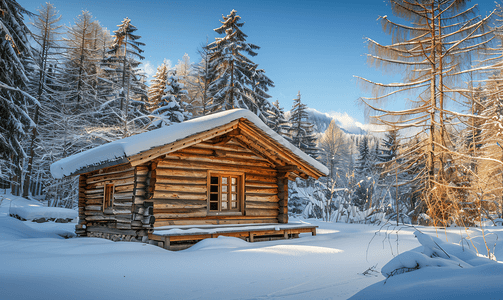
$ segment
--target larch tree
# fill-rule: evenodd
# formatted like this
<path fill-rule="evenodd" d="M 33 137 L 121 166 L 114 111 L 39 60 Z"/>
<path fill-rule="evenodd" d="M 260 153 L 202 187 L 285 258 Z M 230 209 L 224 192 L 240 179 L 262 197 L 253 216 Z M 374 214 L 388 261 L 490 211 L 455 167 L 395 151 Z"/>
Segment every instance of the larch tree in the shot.
<path fill-rule="evenodd" d="M 47 3 L 38 10 L 39 14 L 34 18 L 32 36 L 35 41 L 37 46 L 34 50 L 34 60 L 38 67 L 38 72 L 34 72 L 31 79 L 33 89 L 33 93 L 40 104 L 43 105 L 48 102 L 50 97 L 58 97 L 57 92 L 52 85 L 56 79 L 54 76 L 54 69 L 58 65 L 61 54 L 58 43 L 61 25 L 58 25 L 61 19 L 61 14 L 60 16 L 52 4 Z M 39 105 L 36 105 L 33 112 L 33 120 L 36 126 L 32 128 L 29 150 L 29 157 L 23 187 L 23 197 L 28 197 L 29 190 L 35 154 L 35 149 L 39 143 L 38 137 L 39 133 L 38 129 L 41 110 Z M 43 113 L 42 119 L 46 115 Z"/>
<path fill-rule="evenodd" d="M 269 86 L 273 86 L 273 82 L 266 76 L 263 70 L 258 69 L 258 65 L 245 55 L 253 57 L 257 55 L 257 51 L 260 47 L 253 44 L 246 42 L 247 35 L 240 30 L 244 24 L 235 10 L 232 10 L 229 15 L 223 17 L 222 25 L 214 31 L 224 36 L 221 38 L 216 38 L 214 42 L 208 45 L 208 49 L 210 52 L 210 65 L 211 71 L 215 76 L 209 88 L 212 98 L 212 102 L 208 109 L 212 112 L 226 110 L 234 108 L 245 108 L 255 113 L 266 123 L 266 116 L 262 113 L 265 99 L 271 97 L 266 93 Z"/>
<path fill-rule="evenodd" d="M 492 32 L 486 28 L 490 17 L 481 18 L 476 15 L 476 6 L 467 7 L 467 0 L 389 0 L 394 15 L 407 21 L 406 25 L 396 23 L 385 16 L 379 18 L 384 30 L 392 35 L 392 45 L 383 45 L 371 39 L 367 39 L 370 52 L 368 59 L 369 64 L 388 71 L 404 71 L 404 80 L 400 83 L 383 84 L 359 77 L 361 83 L 372 90 L 372 97 L 360 98 L 375 115 L 371 117 L 377 123 L 408 132 L 412 132 L 421 138 L 422 151 L 403 150 L 404 155 L 416 154 L 413 158 L 403 159 L 403 168 L 425 163 L 426 168 L 418 174 L 421 182 L 421 197 L 434 224 L 448 225 L 455 221 L 458 208 L 456 203 L 462 195 L 458 192 L 463 188 L 456 176 L 460 167 L 459 158 L 451 133 L 455 132 L 456 123 L 466 121 L 465 115 L 459 112 L 463 98 L 469 97 L 470 89 L 465 84 L 465 74 L 475 71 L 469 62 L 476 60 L 471 58 L 493 39 Z M 404 92 L 414 96 L 407 103 L 411 108 L 398 111 L 390 110 L 377 106 L 393 96 L 404 96 Z M 420 129 L 418 133 L 410 129 Z"/>
<path fill-rule="evenodd" d="M 165 91 L 167 83 L 168 75 L 169 70 L 171 69 L 171 65 L 169 61 L 165 59 L 161 65 L 157 67 L 156 74 L 154 74 L 150 85 L 148 89 L 149 109 L 151 110 L 156 109 L 161 100 L 165 95 Z"/>

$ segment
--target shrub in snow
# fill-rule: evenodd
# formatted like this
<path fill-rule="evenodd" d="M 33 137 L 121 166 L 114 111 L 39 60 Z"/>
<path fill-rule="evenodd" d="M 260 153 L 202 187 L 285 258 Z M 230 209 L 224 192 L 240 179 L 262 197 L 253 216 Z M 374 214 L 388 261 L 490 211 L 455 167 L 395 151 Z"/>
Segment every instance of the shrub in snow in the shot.
<path fill-rule="evenodd" d="M 395 257 L 384 266 L 381 270 L 382 275 L 388 278 L 392 276 L 428 267 L 439 267 L 455 269 L 474 267 L 493 262 L 491 260 L 479 257 L 474 251 L 461 245 L 447 243 L 416 230 L 414 234 L 422 246 L 406 252 Z"/>

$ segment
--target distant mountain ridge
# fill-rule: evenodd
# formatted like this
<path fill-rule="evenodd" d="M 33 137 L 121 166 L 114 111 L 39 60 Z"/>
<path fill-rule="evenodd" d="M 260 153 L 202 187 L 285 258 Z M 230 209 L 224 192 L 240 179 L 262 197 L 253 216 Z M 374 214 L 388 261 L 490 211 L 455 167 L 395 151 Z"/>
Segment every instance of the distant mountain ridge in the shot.
<path fill-rule="evenodd" d="M 332 120 L 335 120 L 336 125 L 344 132 L 347 134 L 362 135 L 366 135 L 368 132 L 364 129 L 364 125 L 358 122 L 352 117 L 346 113 L 342 113 L 334 112 L 326 113 L 320 112 L 315 109 L 311 108 L 307 108 L 306 110 L 309 115 L 308 119 L 314 126 L 315 132 L 320 133 L 324 133 L 327 128 Z M 288 119 L 291 111 L 287 111 L 284 116 Z"/>

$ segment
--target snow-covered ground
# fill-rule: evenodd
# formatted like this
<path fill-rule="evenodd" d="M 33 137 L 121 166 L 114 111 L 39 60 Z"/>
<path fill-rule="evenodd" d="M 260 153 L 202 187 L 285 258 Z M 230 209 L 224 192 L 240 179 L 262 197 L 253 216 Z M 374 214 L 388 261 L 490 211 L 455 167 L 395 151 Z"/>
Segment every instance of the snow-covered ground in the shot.
<path fill-rule="evenodd" d="M 465 256 L 459 254 L 459 248 L 448 244 L 466 238 L 466 231 L 460 227 L 438 232 L 438 243 L 446 250 L 471 263 L 458 262 L 465 267 L 446 267 L 430 266 L 408 273 L 392 276 L 384 283 L 385 277 L 379 273 L 382 267 L 400 253 L 406 253 L 392 262 L 410 263 L 413 259 L 427 261 L 418 253 L 424 249 L 414 236 L 414 228 L 381 227 L 368 225 L 307 221 L 319 227 L 317 235 L 304 234 L 298 239 L 251 243 L 234 238 L 222 238 L 205 240 L 186 250 L 173 252 L 155 246 L 130 242 L 116 242 L 94 238 L 62 238 L 73 233 L 75 223 L 34 223 L 9 217 L 9 203 L 29 205 L 29 201 L 0 193 L 0 299 L 260 299 L 348 299 L 383 299 L 396 298 L 419 299 L 498 299 L 502 297 L 503 285 L 499 283 L 503 277 L 503 264 L 478 259 L 469 253 Z M 487 227 L 485 238 L 498 259 L 503 258 L 503 229 L 499 227 Z M 487 254 L 479 229 L 471 229 L 467 232 L 480 253 Z M 421 232 L 436 236 L 435 229 L 419 227 Z M 378 272 L 364 272 L 373 265 Z M 465 248 L 474 248 L 469 241 L 463 244 Z"/>

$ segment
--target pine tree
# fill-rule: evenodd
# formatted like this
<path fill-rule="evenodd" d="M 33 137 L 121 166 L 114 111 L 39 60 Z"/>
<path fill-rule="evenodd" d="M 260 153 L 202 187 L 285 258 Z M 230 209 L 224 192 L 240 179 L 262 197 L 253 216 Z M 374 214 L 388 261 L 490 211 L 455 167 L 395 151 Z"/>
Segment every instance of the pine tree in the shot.
<path fill-rule="evenodd" d="M 263 70 L 258 69 L 258 65 L 249 59 L 246 54 L 253 57 L 257 55 L 258 46 L 246 42 L 247 35 L 242 32 L 241 27 L 245 24 L 239 20 L 241 19 L 233 9 L 228 16 L 223 16 L 222 26 L 214 30 L 218 33 L 225 36 L 221 38 L 216 38 L 215 42 L 208 45 L 208 49 L 210 53 L 210 63 L 211 73 L 215 75 L 209 89 L 212 98 L 212 102 L 208 109 L 213 112 L 226 110 L 234 108 L 245 108 L 250 110 L 256 114 L 266 123 L 266 117 L 262 112 L 266 99 L 270 97 L 266 92 L 269 86 L 273 86 L 273 82 L 266 76 Z"/>
<path fill-rule="evenodd" d="M 29 31 L 24 23 L 22 14 L 32 14 L 27 11 L 14 0 L 5 0 L 0 3 L 0 124 L 0 160 L 9 160 L 13 163 L 6 163 L 7 167 L 12 167 L 15 175 L 14 181 L 20 181 L 21 161 L 26 155 L 20 141 L 25 138 L 28 128 L 35 126 L 27 111 L 27 107 L 31 105 L 35 106 L 39 105 L 36 100 L 27 93 L 29 80 L 27 76 L 26 65 L 29 60 L 32 56 L 31 49 L 28 39 Z"/>
<path fill-rule="evenodd" d="M 275 100 L 272 104 L 267 110 L 266 112 L 267 116 L 267 120 L 268 122 L 266 124 L 277 133 L 281 135 L 285 135 L 288 130 L 289 126 L 284 114 L 284 109 L 280 107 L 279 102 L 279 100 Z"/>
<path fill-rule="evenodd" d="M 161 99 L 156 108 L 152 113 L 155 118 L 151 125 L 156 128 L 168 126 L 174 123 L 179 123 L 184 121 L 190 119 L 191 115 L 187 110 L 187 104 L 181 98 L 187 94 L 183 84 L 179 82 L 176 70 L 172 70 L 169 75 L 166 81 L 166 87 L 164 91 L 165 95 Z"/>
<path fill-rule="evenodd" d="M 301 102 L 301 95 L 299 90 L 297 98 L 293 99 L 294 101 L 290 115 L 289 122 L 291 125 L 286 136 L 291 142 L 295 146 L 303 151 L 307 154 L 314 158 L 318 157 L 318 150 L 315 143 L 316 139 L 313 130 L 313 126 L 308 120 L 308 114 L 306 110 L 307 106 Z"/>
<path fill-rule="evenodd" d="M 146 103 L 148 99 L 144 77 L 139 67 L 141 63 L 137 59 L 143 60 L 145 58 L 140 54 L 144 51 L 139 47 L 146 45 L 138 41 L 141 37 L 134 34 L 137 30 L 129 18 L 125 18 L 114 33 L 111 49 L 108 52 L 102 64 L 102 69 L 107 73 L 106 80 L 102 85 L 104 90 L 108 89 L 106 106 L 102 108 L 114 107 L 117 103 L 120 114 L 114 114 L 108 121 L 112 127 L 117 126 L 122 137 L 126 137 L 137 132 L 141 132 L 148 124 L 148 119 L 145 113 Z M 105 115 L 108 112 L 102 111 Z"/>

